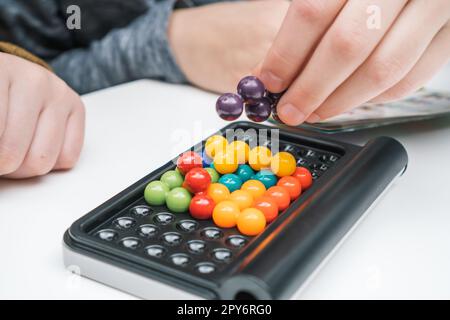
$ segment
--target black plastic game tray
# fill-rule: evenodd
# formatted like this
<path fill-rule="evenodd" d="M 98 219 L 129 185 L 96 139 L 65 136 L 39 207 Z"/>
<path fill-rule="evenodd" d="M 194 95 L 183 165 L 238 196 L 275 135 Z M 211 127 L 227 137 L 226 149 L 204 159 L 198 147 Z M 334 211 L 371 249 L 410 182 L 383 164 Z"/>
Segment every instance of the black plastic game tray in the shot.
<path fill-rule="evenodd" d="M 382 137 L 371 140 L 363 147 L 335 141 L 317 134 L 300 133 L 281 129 L 279 133 L 279 149 L 291 152 L 296 158 L 298 164 L 309 168 L 314 176 L 314 184 L 308 189 L 258 235 L 254 237 L 242 236 L 236 228 L 218 229 L 211 220 L 195 220 L 187 213 L 170 213 L 166 206 L 156 207 L 147 205 L 143 197 L 145 186 L 175 166 L 173 160 L 151 173 L 75 222 L 64 235 L 64 258 L 66 266 L 76 266 L 82 275 L 144 298 L 157 297 L 159 293 L 152 291 L 152 281 L 156 280 L 206 298 L 217 299 L 285 299 L 292 295 L 331 252 L 394 179 L 403 173 L 407 165 L 407 153 L 401 144 L 392 138 Z M 275 128 L 247 122 L 236 122 L 222 129 L 219 134 L 225 134 L 227 129 L 271 129 Z M 200 150 L 204 141 L 190 149 Z M 243 135 L 243 140 L 255 139 L 250 135 Z"/>

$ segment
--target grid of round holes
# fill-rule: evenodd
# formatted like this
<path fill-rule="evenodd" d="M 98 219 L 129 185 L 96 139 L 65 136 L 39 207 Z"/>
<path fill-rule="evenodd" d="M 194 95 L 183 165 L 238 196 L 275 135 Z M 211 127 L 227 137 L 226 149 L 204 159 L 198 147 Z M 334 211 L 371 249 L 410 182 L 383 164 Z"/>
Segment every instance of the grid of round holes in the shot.
<path fill-rule="evenodd" d="M 155 213 L 153 209 L 145 205 L 139 205 L 130 209 L 130 216 L 119 217 L 113 220 L 112 224 L 95 233 L 103 241 L 117 243 L 127 250 L 142 250 L 145 255 L 154 258 L 166 259 L 174 265 L 183 268 L 190 266 L 200 273 L 207 274 L 215 272 L 219 266 L 229 263 L 232 259 L 235 252 L 244 247 L 249 239 L 238 234 L 225 236 L 223 231 L 215 227 L 207 227 L 201 228 L 199 223 L 192 219 L 177 219 L 176 215 L 169 212 L 161 212 Z M 278 150 L 290 152 L 296 157 L 298 166 L 304 166 L 311 170 L 314 180 L 319 177 L 339 159 L 337 155 L 325 153 L 310 149 L 288 144 L 281 143 Z M 220 247 L 209 248 L 209 242 L 223 240 L 224 246 Z M 195 262 L 196 258 L 203 256 L 209 257 L 205 261 Z M 157 244 L 144 244 L 149 239 L 158 240 Z M 198 232 L 198 238 L 187 237 L 183 235 L 187 235 Z M 272 148 L 272 143 L 268 141 L 262 145 Z M 151 217 L 150 223 L 147 218 L 145 223 L 140 223 L 141 219 Z M 131 236 L 130 232 L 135 232 Z"/>
<path fill-rule="evenodd" d="M 129 209 L 130 215 L 117 217 L 104 228 L 94 234 L 102 240 L 116 244 L 127 250 L 142 252 L 149 257 L 166 260 L 176 267 L 184 268 L 190 267 L 198 273 L 207 275 L 216 272 L 220 267 L 228 264 L 236 253 L 248 243 L 248 238 L 238 234 L 226 235 L 223 230 L 212 226 L 202 227 L 198 221 L 188 218 L 179 218 L 179 215 L 168 212 L 155 212 L 149 207 L 141 205 Z M 151 244 L 145 243 L 152 240 Z"/>

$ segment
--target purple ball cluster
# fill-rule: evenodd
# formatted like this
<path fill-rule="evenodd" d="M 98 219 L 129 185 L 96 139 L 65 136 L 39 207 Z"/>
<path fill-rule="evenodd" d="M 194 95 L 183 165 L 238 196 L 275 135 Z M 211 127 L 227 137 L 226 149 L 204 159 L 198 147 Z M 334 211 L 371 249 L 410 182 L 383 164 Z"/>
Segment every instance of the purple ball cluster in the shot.
<path fill-rule="evenodd" d="M 246 114 L 249 119 L 255 122 L 262 122 L 267 120 L 270 116 L 272 114 L 275 119 L 279 121 L 279 119 L 276 114 L 276 106 L 283 93 L 271 93 L 266 90 L 264 85 L 256 76 L 248 76 L 241 79 L 237 87 L 237 94 L 231 93 L 226 93 L 219 97 L 216 104 L 216 111 L 221 118 L 228 121 L 232 121 L 238 119 L 241 115 L 244 109 Z"/>

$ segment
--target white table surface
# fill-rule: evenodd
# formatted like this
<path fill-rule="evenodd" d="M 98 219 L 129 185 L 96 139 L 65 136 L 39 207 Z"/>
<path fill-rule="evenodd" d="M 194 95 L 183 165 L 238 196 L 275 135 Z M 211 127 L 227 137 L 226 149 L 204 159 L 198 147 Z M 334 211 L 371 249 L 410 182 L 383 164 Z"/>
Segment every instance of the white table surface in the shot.
<path fill-rule="evenodd" d="M 87 109 L 87 127 L 85 147 L 78 166 L 70 172 L 54 173 L 42 178 L 23 181 L 0 180 L 0 298 L 85 299 L 127 299 L 135 297 L 95 282 L 72 274 L 62 266 L 62 235 L 72 222 L 207 135 L 223 127 L 226 123 L 217 117 L 214 110 L 215 95 L 185 86 L 176 86 L 150 81 L 139 81 L 88 95 L 84 99 Z M 409 154 L 409 165 L 406 173 L 350 236 L 307 286 L 295 295 L 296 299 L 437 298 L 450 299 L 450 118 L 334 136 L 337 138 L 362 144 L 372 137 L 383 135 L 393 136 L 403 143 Z M 181 291 L 155 282 L 154 298 L 188 298 L 192 297 Z M 450 90 L 450 65 L 431 82 L 431 87 Z"/>

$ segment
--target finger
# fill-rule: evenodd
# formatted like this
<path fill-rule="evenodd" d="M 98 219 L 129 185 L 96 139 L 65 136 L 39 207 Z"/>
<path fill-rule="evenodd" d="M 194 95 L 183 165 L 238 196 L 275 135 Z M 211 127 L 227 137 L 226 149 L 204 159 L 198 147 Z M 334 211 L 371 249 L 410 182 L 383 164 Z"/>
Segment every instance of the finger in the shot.
<path fill-rule="evenodd" d="M 55 166 L 54 169 L 57 170 L 61 170 L 70 169 L 75 166 L 79 158 L 83 144 L 84 139 L 85 123 L 85 109 L 83 104 L 80 99 L 80 103 L 75 107 L 68 120 L 63 145 Z"/>
<path fill-rule="evenodd" d="M 315 45 L 344 4 L 347 0 L 336 0 L 332 1 L 320 0 L 293 0 L 273 44 L 263 62 L 260 73 L 257 75 L 265 85 L 268 90 L 272 92 L 283 92 L 297 75 L 305 61 Z"/>
<path fill-rule="evenodd" d="M 31 91 L 24 95 L 24 88 L 17 88 L 14 83 L 10 88 L 9 105 L 5 129 L 3 134 L 0 139 L 0 176 L 14 172 L 20 167 L 30 146 L 36 126 L 36 123 L 39 116 L 41 101 L 33 100 L 31 97 L 39 96 L 34 94 Z"/>
<path fill-rule="evenodd" d="M 3 77 L 1 78 L 0 79 L 0 140 L 6 128 L 6 121 L 8 112 L 9 90 L 9 80 L 8 80 Z"/>
<path fill-rule="evenodd" d="M 416 91 L 422 87 L 444 66 L 450 61 L 450 21 L 435 37 L 423 55 L 411 71 L 398 83 L 370 101 L 374 103 L 380 103 L 398 100 Z"/>
<path fill-rule="evenodd" d="M 43 110 L 39 118 L 35 134 L 33 140 L 26 156 L 21 166 L 14 172 L 5 176 L 6 178 L 19 179 L 44 175 L 51 171 L 55 164 L 63 143 L 65 129 L 68 115 L 65 108 L 48 107 Z"/>
<path fill-rule="evenodd" d="M 290 87 L 279 103 L 278 114 L 283 121 L 290 125 L 297 125 L 301 123 L 341 84 L 363 63 L 378 44 L 403 8 L 407 1 L 403 0 L 386 1 L 380 0 L 352 0 L 347 3 L 333 24 L 326 33 L 302 72 Z M 368 8 L 375 6 L 382 16 L 382 23 L 374 28 L 368 28 Z"/>
<path fill-rule="evenodd" d="M 441 14 L 445 1 L 412 1 L 406 7 L 391 29 L 377 48 L 361 67 L 346 81 L 315 111 L 313 117 L 307 120 L 313 122 L 331 117 L 364 103 L 377 96 L 403 79 L 419 60 L 434 37 L 448 20 Z M 447 1 L 446 6 L 450 6 Z"/>

